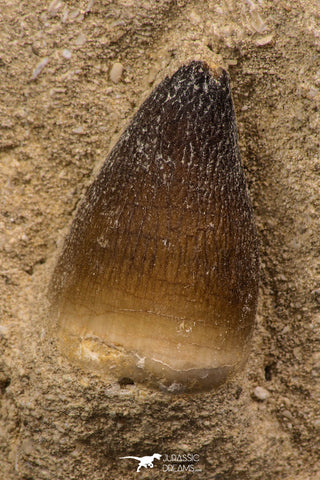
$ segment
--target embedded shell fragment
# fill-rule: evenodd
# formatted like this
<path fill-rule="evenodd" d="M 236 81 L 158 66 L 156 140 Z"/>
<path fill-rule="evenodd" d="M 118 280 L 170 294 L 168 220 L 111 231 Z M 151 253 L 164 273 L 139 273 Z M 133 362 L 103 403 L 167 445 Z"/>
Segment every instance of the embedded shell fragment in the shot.
<path fill-rule="evenodd" d="M 89 188 L 78 210 L 54 272 L 50 288 L 50 297 L 58 322 L 59 337 L 66 354 L 87 366 L 119 378 L 125 376 L 174 391 L 206 388 L 220 384 L 246 359 L 255 317 L 258 292 L 258 259 L 256 235 L 251 205 L 239 156 L 235 118 L 227 73 L 219 67 L 212 70 L 203 62 L 191 62 L 163 81 L 144 102 L 110 154 L 97 177 Z"/>

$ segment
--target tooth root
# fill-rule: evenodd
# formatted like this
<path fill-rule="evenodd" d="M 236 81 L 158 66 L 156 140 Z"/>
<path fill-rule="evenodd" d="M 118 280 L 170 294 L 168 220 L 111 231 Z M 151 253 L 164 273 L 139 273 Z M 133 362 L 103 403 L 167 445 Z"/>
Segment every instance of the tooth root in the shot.
<path fill-rule="evenodd" d="M 238 149 L 236 123 L 227 73 L 220 68 L 211 69 L 204 63 L 195 61 L 182 67 L 170 78 L 166 78 L 145 101 L 110 154 L 97 177 L 89 188 L 78 210 L 54 272 L 49 291 L 53 309 L 58 316 L 58 330 L 64 353 L 89 367 L 119 378 L 125 376 L 148 384 L 188 390 L 217 386 L 243 363 L 248 353 L 248 345 L 254 324 L 258 292 L 258 262 L 257 243 L 253 216 Z"/>

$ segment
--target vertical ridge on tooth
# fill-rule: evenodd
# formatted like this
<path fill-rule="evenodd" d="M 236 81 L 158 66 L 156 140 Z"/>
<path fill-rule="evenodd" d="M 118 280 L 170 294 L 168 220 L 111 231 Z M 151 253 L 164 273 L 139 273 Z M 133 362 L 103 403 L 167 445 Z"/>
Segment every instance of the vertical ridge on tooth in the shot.
<path fill-rule="evenodd" d="M 258 255 L 254 220 L 238 149 L 237 132 L 228 75 L 222 68 L 211 69 L 204 63 L 195 61 L 181 67 L 171 78 L 167 78 L 156 88 L 142 105 L 110 154 L 79 207 L 55 269 L 49 290 L 53 310 L 58 317 L 59 336 L 66 354 L 93 368 L 120 376 L 126 375 L 148 383 L 170 386 L 173 382 L 188 390 L 218 385 L 245 360 L 255 317 L 258 292 Z"/>

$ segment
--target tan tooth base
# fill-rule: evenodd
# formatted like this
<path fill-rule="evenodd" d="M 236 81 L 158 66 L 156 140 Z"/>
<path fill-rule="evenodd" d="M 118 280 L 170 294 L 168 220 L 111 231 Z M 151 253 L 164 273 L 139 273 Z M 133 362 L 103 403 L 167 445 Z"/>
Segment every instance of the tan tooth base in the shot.
<path fill-rule="evenodd" d="M 134 312 L 116 312 L 88 318 L 84 311 L 78 308 L 77 312 L 64 314 L 63 323 L 59 330 L 59 336 L 62 352 L 82 366 L 99 372 L 103 375 L 119 381 L 124 377 L 128 377 L 137 382 L 142 382 L 174 392 L 203 390 L 217 386 L 226 381 L 227 377 L 245 362 L 247 346 L 233 336 L 231 331 L 224 327 L 214 327 L 205 322 L 161 317 L 152 313 Z M 153 325 L 152 329 L 145 326 Z"/>

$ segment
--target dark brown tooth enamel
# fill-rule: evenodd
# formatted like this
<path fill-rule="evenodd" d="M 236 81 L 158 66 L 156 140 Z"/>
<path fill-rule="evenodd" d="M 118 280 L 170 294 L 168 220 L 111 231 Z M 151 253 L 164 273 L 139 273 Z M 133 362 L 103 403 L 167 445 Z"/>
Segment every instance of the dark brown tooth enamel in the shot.
<path fill-rule="evenodd" d="M 55 269 L 49 291 L 53 309 L 58 318 L 58 330 L 63 352 L 84 365 L 120 379 L 124 377 L 177 391 L 207 388 L 220 384 L 245 361 L 255 318 L 258 294 L 258 263 L 257 242 L 252 210 L 239 154 L 236 124 L 228 76 L 221 68 L 210 69 L 205 63 L 196 61 L 182 67 L 170 78 L 166 78 L 145 101 L 111 152 L 79 207 Z"/>

